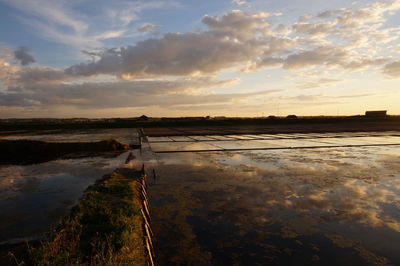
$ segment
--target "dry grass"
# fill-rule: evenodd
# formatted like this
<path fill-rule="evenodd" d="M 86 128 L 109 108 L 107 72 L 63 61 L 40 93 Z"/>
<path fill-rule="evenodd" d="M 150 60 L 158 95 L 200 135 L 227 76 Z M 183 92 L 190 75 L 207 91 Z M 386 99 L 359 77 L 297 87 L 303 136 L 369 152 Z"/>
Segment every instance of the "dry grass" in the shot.
<path fill-rule="evenodd" d="M 50 240 L 41 244 L 40 248 L 30 248 L 31 260 L 27 264 L 42 265 L 147 265 L 148 260 L 144 244 L 143 225 L 143 218 L 140 211 L 141 207 L 140 194 L 141 186 L 140 182 L 141 173 L 128 169 L 120 169 L 98 181 L 95 185 L 89 187 L 84 196 L 72 210 L 70 216 L 64 219 Z"/>

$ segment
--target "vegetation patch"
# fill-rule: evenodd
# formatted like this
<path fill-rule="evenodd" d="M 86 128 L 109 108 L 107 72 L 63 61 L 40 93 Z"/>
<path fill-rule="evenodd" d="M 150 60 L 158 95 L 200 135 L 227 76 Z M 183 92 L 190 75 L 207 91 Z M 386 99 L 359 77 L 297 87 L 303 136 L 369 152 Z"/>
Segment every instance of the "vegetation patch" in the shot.
<path fill-rule="evenodd" d="M 30 255 L 27 264 L 40 265 L 147 265 L 149 261 L 149 253 L 146 247 L 143 210 L 143 194 L 142 172 L 126 169 L 117 169 L 116 171 L 100 180 L 88 188 L 85 194 L 76 206 L 72 208 L 71 213 L 68 217 L 64 218 L 49 240 L 44 242 L 36 248 L 30 247 Z"/>
<path fill-rule="evenodd" d="M 84 153 L 113 152 L 119 152 L 129 150 L 129 145 L 113 139 L 95 142 L 77 142 L 63 143 L 29 140 L 0 140 L 0 164 L 25 164 L 40 163 L 64 157 L 68 155 L 80 153 L 80 157 Z"/>

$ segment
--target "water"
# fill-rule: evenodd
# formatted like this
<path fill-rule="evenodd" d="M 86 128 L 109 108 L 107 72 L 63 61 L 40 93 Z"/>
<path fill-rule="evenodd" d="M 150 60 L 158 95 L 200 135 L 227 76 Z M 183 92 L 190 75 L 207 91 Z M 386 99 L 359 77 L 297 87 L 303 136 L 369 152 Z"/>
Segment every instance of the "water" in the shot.
<path fill-rule="evenodd" d="M 111 173 L 125 162 L 128 152 L 105 152 L 81 158 L 57 160 L 44 163 L 23 166 L 5 165 L 0 165 L 0 244 L 9 243 L 16 243 L 39 238 L 57 224 L 60 219 L 69 213 L 70 208 L 75 205 L 87 187 L 105 175 Z M 115 130 L 76 131 L 67 133 L 47 134 L 32 134 L 7 136 L 6 139 L 32 139 L 63 142 L 68 141 L 89 142 L 112 138 L 116 138 L 127 143 L 132 141 L 137 137 L 136 129 L 117 129 Z"/>
<path fill-rule="evenodd" d="M 149 137 L 152 152 L 146 147 L 134 155 L 139 159 L 124 165 L 127 153 L 117 155 L 103 154 L 78 159 L 58 160 L 36 165 L 18 166 L 0 166 L 0 243 L 38 238 L 67 213 L 80 197 L 88 185 L 120 166 L 137 168 L 144 162 L 150 176 L 149 197 L 158 264 L 163 265 L 400 265 L 400 194 L 400 146 L 333 147 L 331 146 L 400 144 L 400 135 L 396 132 L 309 134 L 283 134 L 168 137 Z M 129 143 L 136 134 L 134 129 L 115 130 L 87 131 L 52 134 L 29 134 L 4 138 L 26 138 L 50 141 L 92 141 L 113 137 Z M 157 175 L 153 180 L 153 168 Z M 260 148 L 266 150 L 247 150 Z"/>
<path fill-rule="evenodd" d="M 351 134 L 339 134 L 340 138 L 321 139 L 309 138 L 302 140 L 285 138 L 265 141 L 199 142 L 197 148 L 202 149 L 210 145 L 218 145 L 222 148 L 239 147 L 249 147 L 278 145 L 284 147 L 315 145 L 319 149 L 304 149 L 237 151 L 166 153 L 154 153 L 156 160 L 149 161 L 148 166 L 156 168 L 157 178 L 149 190 L 152 220 L 159 264 L 164 265 L 355 265 L 400 265 L 400 219 L 400 146 L 351 147 L 323 148 L 324 145 L 348 145 L 353 140 L 359 144 L 376 144 L 399 143 L 398 137 L 380 133 L 377 137 L 362 136 L 358 138 Z M 196 143 L 181 143 L 172 142 L 150 144 L 156 150 L 191 150 Z"/>

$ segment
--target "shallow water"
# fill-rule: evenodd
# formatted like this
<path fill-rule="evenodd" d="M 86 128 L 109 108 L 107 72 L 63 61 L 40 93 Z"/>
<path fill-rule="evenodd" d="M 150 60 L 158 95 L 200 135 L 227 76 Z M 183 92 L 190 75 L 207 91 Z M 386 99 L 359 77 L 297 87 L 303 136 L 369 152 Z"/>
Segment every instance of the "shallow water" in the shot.
<path fill-rule="evenodd" d="M 99 156 L 76 159 L 53 161 L 37 165 L 0 167 L 0 242 L 15 242 L 40 236 L 65 215 L 81 196 L 86 187 L 121 165 L 138 168 L 144 162 L 150 176 L 149 197 L 157 257 L 159 265 L 375 265 L 400 265 L 400 197 L 400 146 L 343 147 L 327 148 L 329 146 L 399 144 L 400 138 L 398 132 L 383 132 L 367 133 L 356 133 L 312 134 L 287 134 L 157 137 L 149 138 L 152 151 L 145 147 L 134 155 L 141 158 L 125 165 L 126 153 L 110 158 Z M 117 129 L 63 134 L 31 135 L 34 138 L 49 141 L 93 141 L 113 137 L 128 142 L 137 135 L 134 129 Z M 229 151 L 229 149 L 257 149 L 258 147 L 272 150 L 241 150 Z M 21 135 L 12 138 L 26 138 L 30 135 Z M 156 153 L 160 151 L 171 151 L 176 153 Z M 302 149 L 314 146 L 318 149 Z M 154 179 L 152 168 L 157 173 Z"/>
<path fill-rule="evenodd" d="M 154 154 L 156 159 L 148 162 L 148 167 L 155 168 L 157 175 L 149 189 L 152 220 L 159 264 L 191 265 L 400 265 L 400 220 L 400 146 L 376 146 L 371 147 L 352 147 L 249 151 L 191 152 Z M 214 144 L 223 147 L 252 147 L 268 143 L 285 147 L 314 145 L 325 146 L 325 139 L 311 139 L 301 133 L 305 140 L 283 138 L 272 141 L 201 142 L 197 144 Z M 353 134 L 338 134 L 341 138 L 328 139 L 328 145 L 348 145 L 352 143 L 365 144 L 398 143 L 400 138 L 381 133 L 374 138 L 361 134 L 359 139 Z M 178 151 L 183 148 L 172 142 L 163 144 L 162 149 Z M 193 147 L 194 143 L 186 143 L 186 147 Z M 161 147 L 150 143 L 156 150 Z"/>
<path fill-rule="evenodd" d="M 0 166 L 0 244 L 21 242 L 42 237 L 44 233 L 48 232 L 63 216 L 67 215 L 71 207 L 76 204 L 86 188 L 97 180 L 124 164 L 128 152 L 108 152 L 77 159 L 54 160 L 45 163 L 21 166 L 11 165 Z M 14 139 L 38 139 L 48 141 L 77 141 L 88 142 L 112 138 L 128 141 L 136 138 L 138 132 L 134 129 L 117 129 L 113 130 L 85 131 L 40 135 L 21 135 L 8 137 Z"/>

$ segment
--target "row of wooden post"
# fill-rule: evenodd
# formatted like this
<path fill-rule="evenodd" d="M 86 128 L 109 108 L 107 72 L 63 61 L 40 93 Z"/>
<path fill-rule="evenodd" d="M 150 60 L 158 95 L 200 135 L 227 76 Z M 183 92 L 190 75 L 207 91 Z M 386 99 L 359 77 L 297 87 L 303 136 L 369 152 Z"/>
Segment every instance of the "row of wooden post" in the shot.
<path fill-rule="evenodd" d="M 141 172 L 141 196 L 142 206 L 141 211 L 143 218 L 144 221 L 143 226 L 143 230 L 145 234 L 145 244 L 149 259 L 149 264 L 150 266 L 154 266 L 154 260 L 155 256 L 153 242 L 152 240 L 153 236 L 153 232 L 151 228 L 150 222 L 151 222 L 148 202 L 147 191 L 147 176 L 145 170 L 144 164 L 143 164 Z"/>

